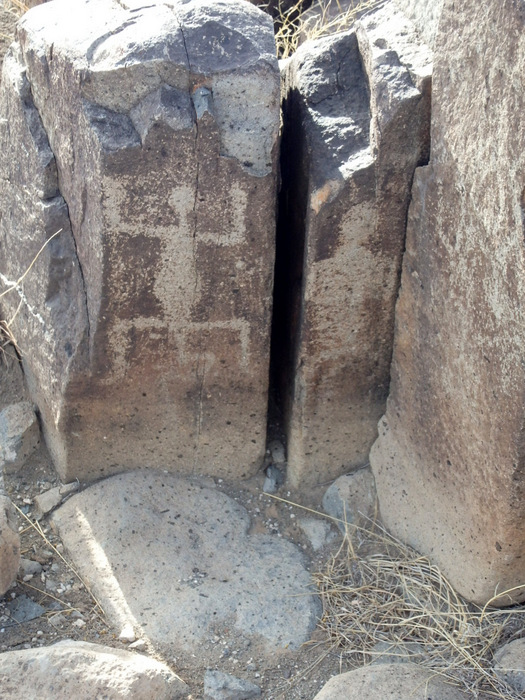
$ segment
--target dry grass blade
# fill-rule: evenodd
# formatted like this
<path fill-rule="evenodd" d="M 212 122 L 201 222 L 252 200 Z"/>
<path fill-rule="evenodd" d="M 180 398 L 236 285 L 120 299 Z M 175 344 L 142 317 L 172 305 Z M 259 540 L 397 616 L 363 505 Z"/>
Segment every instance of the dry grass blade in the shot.
<path fill-rule="evenodd" d="M 298 47 L 301 35 L 305 39 L 314 39 L 344 31 L 351 28 L 356 18 L 363 12 L 374 8 L 382 4 L 385 0 L 364 0 L 341 4 L 341 0 L 320 0 L 306 13 L 302 12 L 303 1 L 299 0 L 296 4 L 286 10 L 279 4 L 278 28 L 276 34 L 277 53 L 280 58 L 287 58 L 293 54 Z"/>
<path fill-rule="evenodd" d="M 62 228 L 53 234 L 44 242 L 39 250 L 34 257 L 29 265 L 20 277 L 16 281 L 7 283 L 11 285 L 0 294 L 0 299 L 7 294 L 12 291 L 18 288 L 21 283 L 29 273 L 40 256 L 44 250 L 52 240 L 62 232 Z"/>
<path fill-rule="evenodd" d="M 0 350 L 5 361 L 5 348 L 9 345 L 13 346 L 18 356 L 21 357 L 22 353 L 11 328 L 22 306 L 24 299 L 20 290 L 20 286 L 33 267 L 40 256 L 52 240 L 62 232 L 62 228 L 50 236 L 42 245 L 27 268 L 16 281 L 8 280 L 4 275 L 0 273 L 0 279 L 7 288 L 0 295 L 0 299 L 12 291 L 17 290 L 20 294 L 20 300 L 16 310 L 10 320 L 0 319 Z"/>
<path fill-rule="evenodd" d="M 102 621 L 104 621 L 104 612 L 102 607 L 90 588 L 78 572 L 72 565 L 50 541 L 47 537 L 38 521 L 33 521 L 14 503 L 12 504 L 20 516 L 23 517 L 28 524 L 28 526 L 35 530 L 45 543 L 47 547 L 51 549 L 55 553 L 80 582 L 88 593 L 95 605 L 95 611 Z M 30 585 L 24 582 L 23 582 L 24 585 Z M 51 595 L 49 594 L 43 592 L 47 595 Z"/>
<path fill-rule="evenodd" d="M 409 657 L 416 652 L 414 660 L 476 696 L 481 692 L 492 697 L 516 700 L 522 696 L 496 676 L 491 665 L 494 650 L 510 638 L 518 625 L 521 629 L 525 624 L 525 611 L 523 607 L 510 610 L 482 610 L 462 600 L 439 570 L 427 559 L 376 527 L 369 530 L 355 527 L 353 540 L 348 533 L 341 549 L 315 578 L 323 603 L 324 612 L 321 623 L 333 645 L 352 663 L 369 663 L 379 655 L 388 654 Z"/>
<path fill-rule="evenodd" d="M 21 0 L 4 0 L 3 5 L 6 10 L 12 12 L 18 16 L 20 16 L 29 10 L 28 6 Z"/>
<path fill-rule="evenodd" d="M 437 567 L 429 560 L 388 533 L 376 521 L 367 521 L 367 528 L 347 523 L 344 541 L 322 570 L 314 576 L 323 604 L 323 615 L 320 624 L 332 646 L 332 651 L 343 657 L 350 666 L 366 664 L 385 654 L 413 660 L 470 693 L 474 699 L 479 695 L 506 700 L 523 700 L 523 696 L 499 678 L 494 672 L 492 662 L 494 652 L 505 643 L 524 636 L 525 626 L 525 606 L 516 606 L 507 610 L 489 607 L 523 585 L 495 595 L 483 609 L 479 608 L 462 599 Z M 266 494 L 274 499 L 339 523 L 344 522 L 323 513 L 271 494 Z"/>

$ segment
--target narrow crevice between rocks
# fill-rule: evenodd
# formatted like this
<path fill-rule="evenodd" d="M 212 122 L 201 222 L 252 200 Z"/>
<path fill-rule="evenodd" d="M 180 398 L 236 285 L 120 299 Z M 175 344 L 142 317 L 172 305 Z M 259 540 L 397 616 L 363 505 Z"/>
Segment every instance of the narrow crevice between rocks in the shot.
<path fill-rule="evenodd" d="M 282 107 L 283 126 L 280 157 L 281 184 L 277 202 L 275 267 L 274 274 L 273 310 L 271 333 L 269 394 L 270 398 L 269 427 L 273 433 L 286 434 L 286 422 L 293 396 L 293 381 L 297 364 L 298 335 L 302 324 L 302 292 L 308 189 L 307 151 L 304 132 L 298 126 L 301 122 L 298 91 L 292 89 L 283 100 Z"/>

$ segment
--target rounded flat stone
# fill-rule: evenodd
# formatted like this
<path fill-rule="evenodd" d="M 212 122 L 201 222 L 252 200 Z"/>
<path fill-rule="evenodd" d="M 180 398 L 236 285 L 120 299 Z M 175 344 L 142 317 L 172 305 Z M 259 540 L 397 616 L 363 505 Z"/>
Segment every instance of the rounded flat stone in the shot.
<path fill-rule="evenodd" d="M 138 638 L 148 637 L 153 643 L 170 644 L 184 652 L 193 653 L 218 630 L 226 628 L 247 639 L 257 639 L 270 651 L 286 648 L 295 649 L 308 640 L 317 620 L 318 602 L 312 592 L 310 575 L 304 566 L 303 556 L 294 544 L 274 536 L 248 534 L 250 520 L 245 508 L 214 487 L 213 482 L 184 479 L 157 472 L 148 471 L 121 474 L 95 484 L 67 501 L 52 517 L 80 574 L 87 579 L 110 619 L 120 629 L 131 623 Z"/>

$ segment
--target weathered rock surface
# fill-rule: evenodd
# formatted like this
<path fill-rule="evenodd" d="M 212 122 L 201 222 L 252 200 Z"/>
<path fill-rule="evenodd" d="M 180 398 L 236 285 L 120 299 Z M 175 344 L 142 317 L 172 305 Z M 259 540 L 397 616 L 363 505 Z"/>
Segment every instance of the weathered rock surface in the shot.
<path fill-rule="evenodd" d="M 259 640 L 267 650 L 295 649 L 308 640 L 316 622 L 319 605 L 310 587 L 310 578 L 297 547 L 285 540 L 267 535 L 249 535 L 250 519 L 244 508 L 207 482 L 179 479 L 171 475 L 144 470 L 111 477 L 72 497 L 53 514 L 52 518 L 79 571 L 91 584 L 106 613 L 118 630 L 131 623 L 138 637 L 186 653 L 197 653 L 218 633 L 232 645 Z"/>
<path fill-rule="evenodd" d="M 243 476 L 254 472 L 262 462 L 265 438 L 279 119 L 279 76 L 270 17 L 245 2 L 140 3 L 99 0 L 61 0 L 32 9 L 20 20 L 17 43 L 5 64 L 1 104 L 0 143 L 2 148 L 0 258 L 3 284 L 18 280 L 44 242 L 59 229 L 24 282 L 3 299 L 9 311 L 23 301 L 14 331 L 24 352 L 24 365 L 33 398 L 41 411 L 46 439 L 63 480 L 87 479 L 136 466 L 165 466 L 178 471 Z"/>
<path fill-rule="evenodd" d="M 369 450 L 377 434 L 377 421 L 385 408 L 393 339 L 394 313 L 404 242 L 406 216 L 414 167 L 427 159 L 429 143 L 428 134 L 430 99 L 430 53 L 419 41 L 407 19 L 388 6 L 362 19 L 355 30 L 303 45 L 284 67 L 284 103 L 282 219 L 279 224 L 277 280 L 285 279 L 277 293 L 274 343 L 291 332 L 291 342 L 278 350 L 283 359 L 279 369 L 287 433 L 288 472 L 292 485 L 316 485 L 367 463 Z M 304 247 L 304 258 L 297 253 Z"/>
<path fill-rule="evenodd" d="M 21 467 L 38 446 L 40 441 L 40 431 L 37 419 L 31 403 L 25 401 L 7 406 L 0 412 L 0 470 L 15 471 Z"/>
<path fill-rule="evenodd" d="M 250 682 L 219 671 L 209 670 L 205 672 L 204 683 L 204 700 L 249 700 L 253 698 L 261 697 L 261 691 L 260 687 Z"/>
<path fill-rule="evenodd" d="M 523 437 L 525 382 L 523 351 L 525 344 L 525 251 L 524 246 L 525 136 L 521 124 L 525 103 L 521 80 L 525 69 L 525 13 L 512 1 L 485 4 L 445 2 L 436 45 L 433 85 L 432 152 L 429 166 L 417 170 L 412 193 L 400 295 L 396 311 L 396 333 L 391 390 L 386 414 L 370 457 L 385 525 L 421 552 L 430 556 L 460 593 L 479 604 L 525 581 L 525 458 Z M 525 598 L 523 587 L 496 601 L 502 605 Z"/>
<path fill-rule="evenodd" d="M 399 664 L 382 664 L 367 666 L 332 678 L 315 697 L 314 700 L 363 700 L 367 698 L 378 700 L 430 700 L 466 700 L 470 695 L 447 683 L 434 672 L 427 669 L 420 668 L 412 664 Z"/>
<path fill-rule="evenodd" d="M 398 7 L 414 24 L 430 48 L 434 47 L 440 19 L 443 7 L 444 0 L 392 0 Z"/>
<path fill-rule="evenodd" d="M 346 524 L 361 526 L 366 526 L 370 519 L 374 519 L 376 512 L 376 504 L 377 500 L 373 474 L 369 467 L 358 470 L 351 474 L 339 477 L 325 492 L 322 503 L 324 511 L 331 516 L 338 519 L 337 525 L 344 535 L 346 529 Z"/>
<path fill-rule="evenodd" d="M 299 526 L 308 538 L 314 551 L 318 551 L 333 540 L 337 535 L 336 531 L 331 526 L 329 522 L 311 517 L 306 517 L 298 519 L 298 524 Z"/>
<path fill-rule="evenodd" d="M 42 700 L 91 700 L 96 697 L 108 700 L 121 700 L 126 698 L 137 700 L 152 698 L 156 700 L 174 700 L 188 697 L 188 688 L 166 665 L 142 655 L 89 643 L 66 640 L 49 647 L 6 652 L 0 654 L 0 679 L 3 700 L 13 700 L 38 698 Z"/>
<path fill-rule="evenodd" d="M 494 656 L 494 669 L 498 677 L 520 693 L 525 693 L 525 639 L 522 638 L 511 642 L 505 645 L 498 650 Z"/>
<path fill-rule="evenodd" d="M 8 589 L 15 579 L 20 565 L 20 541 L 17 526 L 17 521 L 12 504 L 8 497 L 4 495 L 0 492 L 0 595 L 3 595 Z"/>
<path fill-rule="evenodd" d="M 31 90 L 18 46 L 14 45 L 5 57 L 0 95 L 0 150 L 4 155 L 0 168 L 0 204 L 2 211 L 0 226 L 0 287 L 3 293 L 10 289 L 0 300 L 3 318 L 17 317 L 11 326 L 25 360 L 26 379 L 31 376 L 40 378 L 45 401 L 60 414 L 64 393 L 68 385 L 73 357 L 83 341 L 86 319 L 82 280 L 68 217 L 67 206 L 58 189 L 57 166 L 39 115 L 34 105 Z M 29 270 L 22 283 L 16 283 Z M 39 256 L 39 251 L 47 240 L 47 244 Z M 43 406 L 43 401 L 35 401 Z"/>
<path fill-rule="evenodd" d="M 34 519 L 39 520 L 50 512 L 59 505 L 66 498 L 77 490 L 79 486 L 78 482 L 73 482 L 69 484 L 63 484 L 48 490 L 38 495 L 34 499 L 34 503 L 32 512 Z"/>

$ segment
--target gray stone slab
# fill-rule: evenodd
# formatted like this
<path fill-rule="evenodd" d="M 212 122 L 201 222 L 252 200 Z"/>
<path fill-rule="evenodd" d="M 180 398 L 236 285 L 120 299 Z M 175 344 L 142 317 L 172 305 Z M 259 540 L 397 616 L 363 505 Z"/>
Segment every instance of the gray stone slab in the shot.
<path fill-rule="evenodd" d="M 431 55 L 404 16 L 388 5 L 357 22 L 356 29 L 304 44 L 284 66 L 283 139 L 282 255 L 288 266 L 286 282 L 279 298 L 289 292 L 287 306 L 276 311 L 282 335 L 291 333 L 291 342 L 282 349 L 281 385 L 287 434 L 288 475 L 294 487 L 318 485 L 365 464 L 377 433 L 377 423 L 386 405 L 394 329 L 394 309 L 398 290 L 411 183 L 415 167 L 428 159 Z M 296 251 L 304 240 L 304 260 Z"/>
<path fill-rule="evenodd" d="M 12 626 L 41 617 L 46 610 L 45 608 L 25 595 L 21 595 L 11 601 L 6 606 L 6 608 L 9 612 L 11 621 L 7 623 L 3 626 L 7 627 Z"/>
<path fill-rule="evenodd" d="M 235 639 L 260 640 L 267 650 L 295 649 L 308 640 L 316 622 L 318 606 L 301 553 L 292 543 L 270 535 L 249 535 L 250 519 L 243 506 L 206 482 L 179 479 L 171 475 L 146 470 L 111 477 L 70 498 L 52 517 L 68 550 L 80 572 L 89 582 L 110 619 L 119 630 L 131 623 L 137 637 L 192 654 L 227 627 Z"/>
<path fill-rule="evenodd" d="M 433 48 L 435 43 L 444 2 L 444 0 L 393 0 L 398 7 L 412 20 L 428 45 Z"/>

